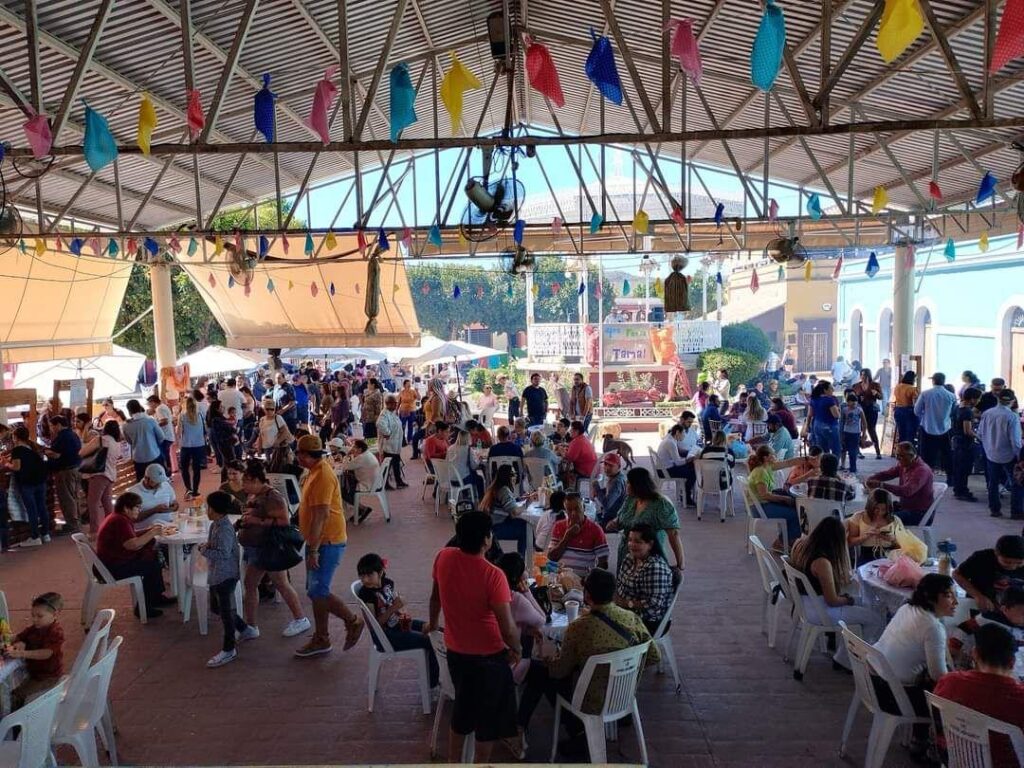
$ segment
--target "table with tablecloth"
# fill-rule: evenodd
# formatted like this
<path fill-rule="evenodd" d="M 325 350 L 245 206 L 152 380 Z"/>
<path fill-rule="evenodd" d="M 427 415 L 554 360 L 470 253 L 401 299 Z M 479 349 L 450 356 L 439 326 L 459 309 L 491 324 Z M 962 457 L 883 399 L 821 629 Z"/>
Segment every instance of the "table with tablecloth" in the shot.
<path fill-rule="evenodd" d="M 12 711 L 12 692 L 28 678 L 28 671 L 24 661 L 19 659 L 0 658 L 0 719 Z"/>
<path fill-rule="evenodd" d="M 857 568 L 857 578 L 862 586 L 862 594 L 867 604 L 876 607 L 885 614 L 887 618 L 892 616 L 911 596 L 913 589 L 909 587 L 898 587 L 886 582 L 879 572 L 879 567 L 893 561 L 883 558 L 863 564 Z M 927 574 L 937 572 L 937 564 L 931 563 L 922 567 Z M 963 601 L 967 594 L 957 584 L 955 587 L 958 599 Z"/>

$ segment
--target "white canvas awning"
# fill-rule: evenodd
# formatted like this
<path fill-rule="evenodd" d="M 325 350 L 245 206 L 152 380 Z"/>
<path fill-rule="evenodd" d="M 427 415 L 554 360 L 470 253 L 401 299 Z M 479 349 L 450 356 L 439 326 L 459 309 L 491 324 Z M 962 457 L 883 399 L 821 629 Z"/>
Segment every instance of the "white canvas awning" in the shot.
<path fill-rule="evenodd" d="M 217 345 L 212 345 L 194 353 L 188 354 L 180 358 L 177 362 L 179 366 L 188 363 L 190 371 L 192 377 L 237 371 L 249 371 L 268 362 L 263 355 L 245 350 L 234 349 Z"/>
<path fill-rule="evenodd" d="M 493 348 L 460 341 L 446 341 L 416 356 L 401 359 L 400 364 L 410 366 L 427 365 L 436 363 L 456 361 L 463 362 L 503 354 L 498 350 Z"/>
<path fill-rule="evenodd" d="M 145 362 L 146 356 L 113 344 L 113 354 L 101 356 L 11 364 L 12 374 L 11 387 L 18 388 L 33 388 L 48 397 L 53 389 L 53 381 L 94 378 L 94 398 L 99 398 L 136 392 L 140 370 Z"/>

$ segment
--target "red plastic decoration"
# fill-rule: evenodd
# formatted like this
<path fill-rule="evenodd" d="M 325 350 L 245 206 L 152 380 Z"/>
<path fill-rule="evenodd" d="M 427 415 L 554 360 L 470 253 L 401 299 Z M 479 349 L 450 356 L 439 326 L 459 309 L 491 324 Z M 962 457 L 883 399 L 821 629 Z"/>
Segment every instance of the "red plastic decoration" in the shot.
<path fill-rule="evenodd" d="M 702 63 L 698 43 L 692 29 L 693 19 L 671 20 L 668 26 L 672 31 L 671 53 L 678 61 L 681 68 L 690 78 L 694 84 L 699 85 L 702 74 Z"/>
<path fill-rule="evenodd" d="M 757 273 L 755 267 L 752 271 L 752 274 L 749 287 L 752 293 L 756 293 L 759 289 L 759 281 Z"/>
<path fill-rule="evenodd" d="M 993 51 L 989 72 L 995 73 L 1012 60 L 1024 54 L 1024 0 L 1007 0 L 1000 23 Z"/>
<path fill-rule="evenodd" d="M 138 245 L 136 239 L 132 237 L 130 237 L 127 242 L 127 249 L 129 254 L 135 254 L 138 250 Z"/>
<path fill-rule="evenodd" d="M 365 255 L 367 244 L 364 231 L 362 229 L 358 229 L 356 233 L 357 237 L 357 246 L 360 252 Z"/>
<path fill-rule="evenodd" d="M 52 135 L 48 117 L 44 114 L 35 114 L 30 106 L 25 109 L 33 114 L 22 126 L 35 158 L 39 159 L 48 155 L 52 145 Z"/>
<path fill-rule="evenodd" d="M 289 241 L 287 235 L 283 235 L 282 238 L 282 247 L 286 256 L 289 252 Z"/>
<path fill-rule="evenodd" d="M 193 90 L 188 93 L 187 122 L 191 137 L 194 139 L 198 137 L 205 125 L 205 115 L 202 107 L 200 93 L 198 90 Z"/>
<path fill-rule="evenodd" d="M 546 46 L 526 36 L 527 47 L 525 57 L 526 68 L 530 86 L 539 92 L 560 108 L 564 106 L 565 100 L 561 87 L 559 77 L 549 50 Z"/>
<path fill-rule="evenodd" d="M 319 289 L 316 283 L 312 282 L 310 286 L 311 295 L 315 298 L 318 295 Z"/>
<path fill-rule="evenodd" d="M 56 238 L 56 250 L 61 253 L 63 249 L 63 241 L 62 237 L 58 234 Z"/>
<path fill-rule="evenodd" d="M 942 194 L 940 186 L 936 180 L 931 180 L 929 183 L 929 194 L 932 199 L 938 202 L 942 202 Z"/>
<path fill-rule="evenodd" d="M 671 213 L 671 217 L 674 222 L 679 226 L 683 226 L 685 223 L 685 217 L 681 208 L 675 205 Z"/>
<path fill-rule="evenodd" d="M 313 100 L 309 122 L 310 126 L 319 136 L 325 145 L 330 142 L 330 136 L 328 118 L 328 112 L 337 92 L 337 88 L 331 79 L 335 74 L 337 67 L 330 67 L 325 71 L 324 76 L 317 84 Z"/>
<path fill-rule="evenodd" d="M 837 261 L 832 274 L 832 281 L 838 281 L 840 276 L 841 271 L 843 264 L 843 258 L 841 254 Z"/>

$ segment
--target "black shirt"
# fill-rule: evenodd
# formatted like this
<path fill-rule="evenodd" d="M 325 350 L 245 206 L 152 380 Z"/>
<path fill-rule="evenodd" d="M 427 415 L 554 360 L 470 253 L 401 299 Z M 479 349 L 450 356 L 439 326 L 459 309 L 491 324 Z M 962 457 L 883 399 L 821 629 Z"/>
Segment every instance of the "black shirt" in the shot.
<path fill-rule="evenodd" d="M 973 421 L 974 411 L 971 407 L 960 406 L 956 410 L 954 416 L 954 421 L 952 430 L 954 440 L 965 440 L 969 439 L 967 434 L 964 432 L 963 423 Z"/>
<path fill-rule="evenodd" d="M 1012 571 L 1004 569 L 1000 566 L 994 549 L 985 549 L 974 552 L 958 567 L 958 573 L 969 581 L 981 592 L 987 597 L 999 603 L 1003 592 L 1010 586 L 1024 587 L 1024 567 Z"/>
<path fill-rule="evenodd" d="M 542 387 L 530 385 L 523 390 L 522 399 L 526 406 L 527 414 L 534 420 L 543 420 L 546 416 L 548 405 L 548 396 L 546 391 Z"/>
<path fill-rule="evenodd" d="M 46 478 L 46 469 L 44 461 L 37 452 L 27 446 L 19 445 L 12 450 L 11 459 L 20 461 L 20 469 L 14 473 L 20 486 L 35 486 L 43 484 Z"/>

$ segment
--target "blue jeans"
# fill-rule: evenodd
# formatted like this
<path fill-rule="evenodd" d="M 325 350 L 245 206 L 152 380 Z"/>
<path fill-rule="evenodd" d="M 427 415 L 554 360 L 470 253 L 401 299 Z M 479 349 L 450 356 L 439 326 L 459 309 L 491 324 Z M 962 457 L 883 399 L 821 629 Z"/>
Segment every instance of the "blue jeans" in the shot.
<path fill-rule="evenodd" d="M 384 628 L 384 632 L 395 651 L 421 649 L 426 652 L 428 664 L 430 687 L 432 688 L 438 685 L 439 679 L 439 669 L 438 662 L 429 637 L 421 632 L 425 622 L 418 620 L 413 620 L 409 631 L 404 631 L 399 628 Z"/>
<path fill-rule="evenodd" d="M 46 484 L 42 483 L 37 485 L 19 485 L 20 496 L 29 521 L 31 538 L 35 539 L 49 534 L 49 515 L 46 505 Z"/>
<path fill-rule="evenodd" d="M 405 437 L 406 443 L 411 444 L 413 443 L 414 436 L 416 429 L 416 421 L 414 413 L 407 416 L 400 416 L 400 420 L 402 424 Z"/>
<path fill-rule="evenodd" d="M 894 408 L 893 413 L 894 420 L 897 428 L 897 436 L 899 441 L 916 443 L 919 422 L 913 408 L 909 406 L 901 406 Z"/>
<path fill-rule="evenodd" d="M 186 490 L 198 495 L 203 462 L 206 457 L 206 446 L 180 448 L 179 459 L 182 480 Z"/>
<path fill-rule="evenodd" d="M 1011 491 L 1011 516 L 1015 518 L 1024 516 L 1024 488 L 1012 482 L 1013 468 L 1016 462 L 999 463 L 986 459 L 986 476 L 989 508 L 992 513 L 1001 513 L 1000 489 L 1004 482 L 1009 482 Z"/>
<path fill-rule="evenodd" d="M 842 432 L 842 452 L 848 456 L 850 472 L 856 473 L 857 469 L 857 460 L 860 449 L 860 432 Z"/>
<path fill-rule="evenodd" d="M 770 519 L 785 519 L 787 536 L 790 545 L 798 539 L 802 533 L 798 513 L 795 507 L 791 507 L 783 504 L 772 502 L 762 502 L 762 507 L 766 516 Z"/>
<path fill-rule="evenodd" d="M 318 551 L 318 567 L 314 569 L 309 568 L 307 559 L 307 573 L 306 594 L 312 599 L 322 599 L 331 596 L 331 585 L 335 572 L 340 564 L 346 545 L 342 544 L 321 544 Z"/>
<path fill-rule="evenodd" d="M 832 453 L 838 457 L 841 453 L 840 434 L 838 423 L 830 424 L 821 424 L 815 421 L 813 425 L 813 432 L 814 444 L 819 446 L 826 452 Z"/>
<path fill-rule="evenodd" d="M 499 540 L 503 539 L 516 541 L 519 554 L 525 558 L 526 556 L 527 534 L 526 526 L 529 525 L 523 519 L 507 518 L 506 519 L 492 526 L 492 535 L 495 540 Z"/>

